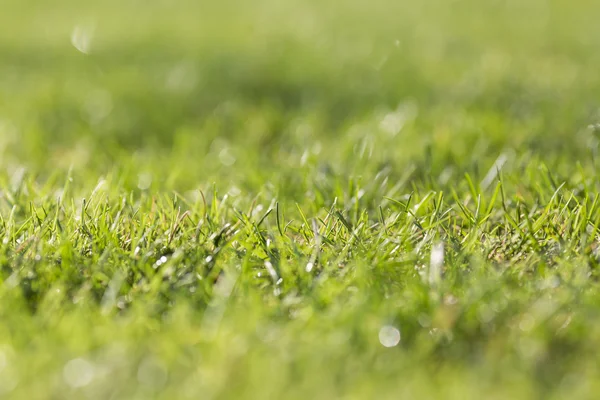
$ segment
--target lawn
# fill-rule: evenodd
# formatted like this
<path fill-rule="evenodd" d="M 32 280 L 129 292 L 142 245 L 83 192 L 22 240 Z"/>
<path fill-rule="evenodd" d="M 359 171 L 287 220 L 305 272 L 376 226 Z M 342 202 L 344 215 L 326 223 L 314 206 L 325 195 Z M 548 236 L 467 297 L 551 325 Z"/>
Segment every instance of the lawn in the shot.
<path fill-rule="evenodd" d="M 600 390 L 600 153 L 600 2 L 593 0 L 404 0 L 172 1 L 109 0 L 102 2 L 3 0 L 0 6 L 0 398 L 13 399 L 593 399 Z"/>

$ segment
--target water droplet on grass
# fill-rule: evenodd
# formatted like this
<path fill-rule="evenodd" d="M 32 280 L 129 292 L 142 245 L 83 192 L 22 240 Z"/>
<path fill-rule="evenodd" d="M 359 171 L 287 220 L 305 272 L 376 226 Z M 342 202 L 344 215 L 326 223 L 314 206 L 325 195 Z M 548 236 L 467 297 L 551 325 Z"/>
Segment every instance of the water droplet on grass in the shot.
<path fill-rule="evenodd" d="M 382 345 L 387 348 L 394 347 L 398 345 L 401 339 L 401 335 L 399 329 L 393 326 L 387 325 L 381 328 L 379 332 L 379 340 Z"/>
<path fill-rule="evenodd" d="M 166 256 L 162 256 L 156 261 L 155 265 L 158 267 L 166 263 L 168 259 L 167 258 Z"/>
<path fill-rule="evenodd" d="M 138 183 L 137 187 L 141 190 L 145 190 L 149 189 L 152 183 L 152 175 L 151 175 L 147 173 L 143 173 L 138 175 Z"/>
<path fill-rule="evenodd" d="M 71 34 L 71 44 L 79 51 L 84 54 L 89 54 L 91 50 L 91 46 L 93 35 L 93 28 L 80 25 L 75 26 Z"/>
<path fill-rule="evenodd" d="M 441 281 L 442 269 L 444 261 L 444 244 L 441 242 L 434 244 L 431 250 L 430 260 L 429 275 L 429 285 L 438 285 Z"/>

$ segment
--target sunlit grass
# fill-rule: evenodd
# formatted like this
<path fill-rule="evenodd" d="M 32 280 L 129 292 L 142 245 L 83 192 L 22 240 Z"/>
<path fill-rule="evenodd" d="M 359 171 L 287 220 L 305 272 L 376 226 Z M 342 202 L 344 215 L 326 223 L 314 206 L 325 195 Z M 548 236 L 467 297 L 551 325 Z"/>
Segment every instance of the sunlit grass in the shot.
<path fill-rule="evenodd" d="M 417 2 L 271 2 L 200 4 L 193 2 L 110 2 L 95 6 L 64 0 L 51 5 L 9 0 L 0 19 L 0 398 L 146 399 L 151 398 L 593 398 L 597 390 L 600 319 L 598 284 L 600 210 L 598 156 L 600 26 L 594 21 L 600 6 L 593 1 Z"/>

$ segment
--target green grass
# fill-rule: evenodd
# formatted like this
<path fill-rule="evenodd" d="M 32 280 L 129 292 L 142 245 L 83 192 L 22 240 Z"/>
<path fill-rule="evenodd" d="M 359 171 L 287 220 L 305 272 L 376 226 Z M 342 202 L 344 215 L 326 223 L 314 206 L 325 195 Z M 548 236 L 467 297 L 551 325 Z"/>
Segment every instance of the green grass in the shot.
<path fill-rule="evenodd" d="M 600 386 L 597 349 L 600 345 L 600 184 L 599 169 L 600 119 L 600 2 L 589 0 L 423 1 L 260 1 L 205 4 L 189 1 L 108 1 L 96 6 L 65 0 L 51 2 L 4 0 L 0 20 L 0 397 L 11 399 L 338 398 L 551 399 L 595 398 Z"/>

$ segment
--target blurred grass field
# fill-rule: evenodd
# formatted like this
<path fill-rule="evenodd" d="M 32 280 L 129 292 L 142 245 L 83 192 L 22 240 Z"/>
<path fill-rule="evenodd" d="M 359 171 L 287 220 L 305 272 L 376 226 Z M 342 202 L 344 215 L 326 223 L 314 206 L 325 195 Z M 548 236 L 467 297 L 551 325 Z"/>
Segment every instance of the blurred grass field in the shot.
<path fill-rule="evenodd" d="M 600 2 L 590 0 L 316 1 L 110 1 L 102 2 L 3 0 L 0 4 L 0 397 L 11 399 L 340 398 L 549 399 L 593 399 L 600 388 L 597 348 L 600 344 L 599 243 L 600 207 L 598 165 L 600 121 Z"/>

